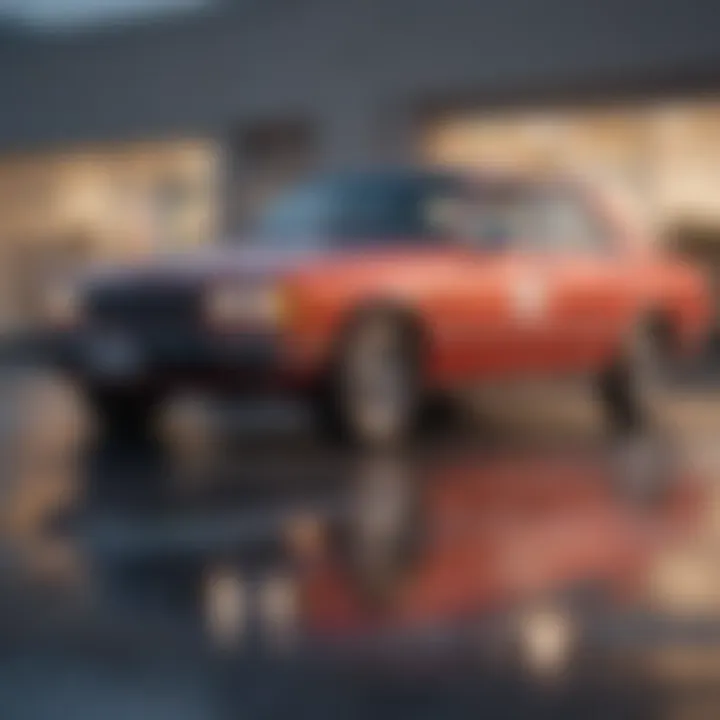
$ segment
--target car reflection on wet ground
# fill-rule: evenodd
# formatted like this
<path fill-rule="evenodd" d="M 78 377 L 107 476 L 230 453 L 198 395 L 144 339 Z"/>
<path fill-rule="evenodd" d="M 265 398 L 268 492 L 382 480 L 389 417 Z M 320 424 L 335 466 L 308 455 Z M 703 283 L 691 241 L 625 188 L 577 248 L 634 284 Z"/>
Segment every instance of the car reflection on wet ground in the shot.
<path fill-rule="evenodd" d="M 243 419 L 210 414 L 212 428 L 181 408 L 162 439 L 94 437 L 71 400 L 35 381 L 11 385 L 20 405 L 4 433 L 7 474 L 2 512 L 4 577 L 0 698 L 4 717 L 222 717 L 268 715 L 364 716 L 374 714 L 450 717 L 476 711 L 511 717 L 605 715 L 679 717 L 689 709 L 710 718 L 720 702 L 712 691 L 720 675 L 720 575 L 716 563 L 718 489 L 712 471 L 713 399 L 700 394 L 676 402 L 677 425 L 672 434 L 614 440 L 577 420 L 479 427 L 464 420 L 429 435 L 406 453 L 369 455 L 334 452 L 291 424 L 279 432 L 276 417 L 265 418 L 275 432 L 243 427 Z"/>

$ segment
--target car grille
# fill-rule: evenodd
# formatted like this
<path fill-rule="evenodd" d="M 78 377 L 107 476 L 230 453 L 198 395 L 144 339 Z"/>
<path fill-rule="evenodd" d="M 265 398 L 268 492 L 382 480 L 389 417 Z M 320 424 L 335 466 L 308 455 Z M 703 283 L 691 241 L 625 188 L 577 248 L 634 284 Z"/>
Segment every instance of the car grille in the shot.
<path fill-rule="evenodd" d="M 188 332 L 198 328 L 201 320 L 201 294 L 198 288 L 181 284 L 172 285 L 155 282 L 148 283 L 131 281 L 123 284 L 93 289 L 88 295 L 86 305 L 87 314 L 92 323 L 131 331 L 137 334 L 151 334 L 177 332 Z"/>

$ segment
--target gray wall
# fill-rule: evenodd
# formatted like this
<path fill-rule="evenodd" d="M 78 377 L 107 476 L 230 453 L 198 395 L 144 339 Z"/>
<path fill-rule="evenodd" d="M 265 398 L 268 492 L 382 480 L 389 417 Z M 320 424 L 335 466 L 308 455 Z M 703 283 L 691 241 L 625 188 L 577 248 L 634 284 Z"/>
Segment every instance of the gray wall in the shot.
<path fill-rule="evenodd" d="M 324 157 L 331 162 L 351 162 L 372 155 L 404 155 L 407 145 L 406 121 L 415 104 L 441 97 L 471 97 L 481 103 L 533 97 L 537 93 L 666 89 L 689 85 L 720 89 L 720 3 L 708 0 L 259 0 L 202 17 L 141 28 L 114 29 L 73 36 L 2 43 L 0 47 L 0 150 L 66 143 L 202 132 L 223 137 L 244 123 L 287 116 L 306 117 L 318 123 Z"/>

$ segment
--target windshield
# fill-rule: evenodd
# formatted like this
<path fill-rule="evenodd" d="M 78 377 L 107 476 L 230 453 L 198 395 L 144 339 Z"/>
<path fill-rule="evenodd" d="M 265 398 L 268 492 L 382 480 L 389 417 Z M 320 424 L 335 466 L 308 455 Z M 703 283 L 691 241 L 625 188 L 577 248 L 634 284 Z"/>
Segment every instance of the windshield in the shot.
<path fill-rule="evenodd" d="M 333 246 L 360 246 L 398 242 L 426 242 L 440 239 L 448 233 L 442 219 L 442 203 L 451 200 L 457 189 L 448 177 L 415 175 L 359 176 L 329 179 L 312 182 L 290 191 L 270 206 L 261 218 L 255 233 L 266 244 L 294 247 Z"/>

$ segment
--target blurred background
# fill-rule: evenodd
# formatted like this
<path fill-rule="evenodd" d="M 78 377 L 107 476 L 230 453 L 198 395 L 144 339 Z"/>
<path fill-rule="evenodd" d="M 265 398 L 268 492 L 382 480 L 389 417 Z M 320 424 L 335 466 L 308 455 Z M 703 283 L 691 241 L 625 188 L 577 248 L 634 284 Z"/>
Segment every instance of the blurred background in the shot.
<path fill-rule="evenodd" d="M 33 318 L 41 277 L 95 259 L 116 259 L 211 243 L 219 236 L 236 233 L 249 213 L 285 184 L 312 170 L 379 163 L 502 164 L 525 168 L 562 169 L 590 178 L 618 199 L 661 242 L 672 243 L 699 258 L 717 275 L 720 173 L 720 80 L 717 76 L 717 9 L 713 2 L 660 0 L 609 1 L 601 4 L 565 0 L 447 1 L 223 0 L 4 0 L 0 6 L 0 207 L 2 327 L 9 329 Z"/>
<path fill-rule="evenodd" d="M 566 171 L 590 180 L 613 198 L 650 238 L 700 262 L 713 282 L 716 309 L 720 295 L 720 4 L 705 0 L 0 0 L 0 566 L 0 718 L 145 718 L 425 716 L 718 718 L 720 704 L 720 549 L 719 362 L 710 344 L 702 370 L 674 380 L 669 436 L 618 443 L 604 436 L 590 404 L 536 396 L 517 404 L 504 391 L 489 415 L 458 416 L 402 454 L 367 457 L 323 447 L 289 414 L 208 407 L 191 397 L 164 427 L 162 441 L 99 438 L 87 424 L 69 389 L 12 353 L 15 342 L 41 315 L 44 288 L 92 262 L 142 261 L 160 252 L 189 252 L 241 234 L 248 218 L 289 183 L 315 171 L 399 163 Z"/>

